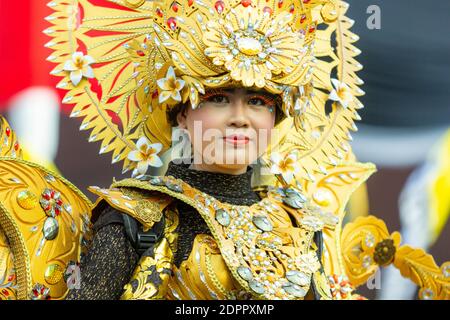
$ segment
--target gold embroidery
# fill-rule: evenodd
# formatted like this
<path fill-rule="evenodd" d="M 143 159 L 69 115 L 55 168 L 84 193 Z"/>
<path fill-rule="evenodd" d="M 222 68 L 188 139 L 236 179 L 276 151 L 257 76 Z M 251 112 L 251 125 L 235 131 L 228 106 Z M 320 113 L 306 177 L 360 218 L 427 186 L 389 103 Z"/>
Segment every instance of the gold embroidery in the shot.
<path fill-rule="evenodd" d="M 144 226 L 144 230 L 148 230 L 157 222 L 161 220 L 163 209 L 173 200 L 169 196 L 158 194 L 150 194 L 141 190 L 135 190 L 128 188 L 116 188 L 104 189 L 97 187 L 89 187 L 88 190 L 97 195 L 101 199 L 107 201 L 110 206 L 127 214 L 136 219 Z M 101 202 L 98 200 L 96 204 L 97 205 Z"/>
<path fill-rule="evenodd" d="M 162 216 L 162 212 L 159 207 L 160 206 L 151 201 L 145 200 L 139 200 L 137 203 L 136 207 L 133 209 L 135 210 L 137 215 L 148 221 L 158 222 L 161 220 Z"/>
<path fill-rule="evenodd" d="M 155 256 L 143 256 L 138 264 L 129 284 L 124 287 L 124 292 L 121 298 L 123 300 L 159 299 L 164 299 L 167 293 L 168 283 L 169 282 L 172 265 L 173 254 L 170 248 L 169 244 L 165 238 L 163 238 L 154 250 L 153 255 Z"/>

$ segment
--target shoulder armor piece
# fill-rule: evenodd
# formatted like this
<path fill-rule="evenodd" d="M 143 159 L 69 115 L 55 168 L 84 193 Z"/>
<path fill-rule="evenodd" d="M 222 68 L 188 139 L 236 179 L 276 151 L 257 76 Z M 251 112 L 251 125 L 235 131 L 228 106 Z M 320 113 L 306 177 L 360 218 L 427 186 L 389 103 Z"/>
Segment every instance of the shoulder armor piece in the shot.
<path fill-rule="evenodd" d="M 124 187 L 114 187 L 114 185 L 109 189 L 103 189 L 95 186 L 87 188 L 93 193 L 100 197 L 99 198 L 96 203 L 97 206 L 100 201 L 104 200 L 114 208 L 121 211 L 134 218 L 144 226 L 144 230 L 147 230 L 152 227 L 155 223 L 161 221 L 163 209 L 172 202 L 172 197 L 158 192 L 149 192 L 141 189 L 122 186 Z"/>
<path fill-rule="evenodd" d="M 14 261 L 10 265 L 0 263 L 0 280 L 2 275 L 9 275 L 5 283 L 0 283 L 0 287 L 14 288 L 16 299 L 63 299 L 68 291 L 65 277 L 70 277 L 74 270 L 71 266 L 76 265 L 80 259 L 80 255 L 86 248 L 91 236 L 90 219 L 92 203 L 74 186 L 70 182 L 38 165 L 18 159 L 0 157 L 0 257 L 6 257 L 6 261 Z"/>

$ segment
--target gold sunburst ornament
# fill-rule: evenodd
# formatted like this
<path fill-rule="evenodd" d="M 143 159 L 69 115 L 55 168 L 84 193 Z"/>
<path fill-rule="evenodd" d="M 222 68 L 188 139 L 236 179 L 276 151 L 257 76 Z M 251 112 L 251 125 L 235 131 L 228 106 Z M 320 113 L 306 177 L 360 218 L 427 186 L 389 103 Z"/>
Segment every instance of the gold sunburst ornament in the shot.
<path fill-rule="evenodd" d="M 205 52 L 215 65 L 224 66 L 229 72 L 232 80 L 239 81 L 246 87 L 255 86 L 261 88 L 266 87 L 266 80 L 270 80 L 281 73 L 289 73 L 298 65 L 305 54 L 304 39 L 299 33 L 294 32 L 291 26 L 294 16 L 288 12 L 280 12 L 273 20 L 270 7 L 266 7 L 255 9 L 251 6 L 243 6 L 238 6 L 222 19 L 209 21 L 207 25 L 207 31 L 202 38 L 207 47 Z"/>

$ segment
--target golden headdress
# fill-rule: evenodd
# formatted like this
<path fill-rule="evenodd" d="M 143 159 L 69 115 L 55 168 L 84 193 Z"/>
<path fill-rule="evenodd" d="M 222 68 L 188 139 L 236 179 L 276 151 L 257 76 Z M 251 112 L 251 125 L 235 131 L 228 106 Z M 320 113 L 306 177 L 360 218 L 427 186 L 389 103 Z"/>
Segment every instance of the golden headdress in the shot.
<path fill-rule="evenodd" d="M 74 105 L 72 116 L 84 118 L 80 130 L 92 130 L 89 141 L 102 141 L 100 153 L 112 152 L 113 163 L 124 160 L 124 171 L 136 168 L 137 162 L 129 160 L 128 155 L 143 145 L 136 143 L 143 136 L 153 143 L 161 143 L 163 152 L 171 146 L 171 127 L 167 119 L 167 109 L 183 102 L 189 102 L 195 108 L 206 89 L 234 85 L 263 88 L 272 93 L 281 95 L 285 120 L 278 124 L 281 134 L 273 141 L 262 159 L 263 163 L 270 164 L 270 155 L 276 153 L 286 157 L 293 154 L 301 168 L 296 174 L 297 179 L 315 180 L 316 174 L 326 174 L 326 167 L 337 163 L 350 149 L 346 141 L 351 140 L 349 130 L 356 130 L 354 120 L 359 118 L 356 109 L 363 107 L 355 97 L 363 93 L 358 87 L 362 82 L 355 74 L 361 67 L 354 58 L 360 51 L 351 44 L 359 38 L 348 30 L 354 22 L 344 15 L 349 5 L 339 0 L 191 0 L 169 1 L 119 0 L 73 1 L 53 1 L 47 4 L 56 11 L 46 19 L 54 25 L 44 31 L 54 38 L 46 45 L 55 50 L 48 60 L 59 64 L 51 73 L 64 78 L 57 86 L 68 90 L 63 102 Z"/>

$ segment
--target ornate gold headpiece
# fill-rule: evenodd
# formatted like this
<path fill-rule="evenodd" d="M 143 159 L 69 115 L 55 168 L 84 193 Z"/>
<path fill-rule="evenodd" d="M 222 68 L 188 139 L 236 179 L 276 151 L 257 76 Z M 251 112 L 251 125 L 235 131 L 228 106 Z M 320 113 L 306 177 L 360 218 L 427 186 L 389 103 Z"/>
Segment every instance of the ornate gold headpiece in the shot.
<path fill-rule="evenodd" d="M 356 85 L 362 83 L 354 73 L 362 67 L 353 59 L 359 52 L 352 44 L 358 38 L 348 30 L 353 22 L 345 16 L 348 5 L 340 0 L 202 0 L 156 1 L 130 0 L 90 1 L 84 0 L 58 1 L 48 3 L 56 11 L 46 19 L 55 25 L 44 31 L 55 38 L 46 45 L 56 50 L 48 59 L 58 64 L 51 74 L 64 77 L 57 87 L 69 90 L 63 102 L 75 105 L 71 116 L 84 118 L 80 130 L 92 129 L 89 141 L 102 141 L 100 153 L 113 151 L 113 163 L 124 160 L 124 170 L 135 169 L 138 162 L 128 155 L 139 150 L 147 154 L 156 148 L 138 139 L 145 137 L 153 143 L 161 143 L 164 152 L 171 144 L 171 130 L 166 111 L 176 104 L 188 102 L 195 108 L 206 89 L 233 85 L 262 88 L 272 93 L 281 95 L 286 119 L 277 126 L 283 132 L 272 144 L 262 159 L 269 165 L 272 161 L 270 155 L 277 153 L 286 157 L 293 155 L 302 168 L 296 174 L 297 178 L 313 179 L 316 173 L 326 173 L 326 166 L 336 164 L 350 148 L 345 142 L 351 139 L 349 132 L 358 116 L 355 110 L 362 106 L 355 97 L 362 93 Z M 327 100 L 332 100 L 330 112 L 326 112 Z"/>

